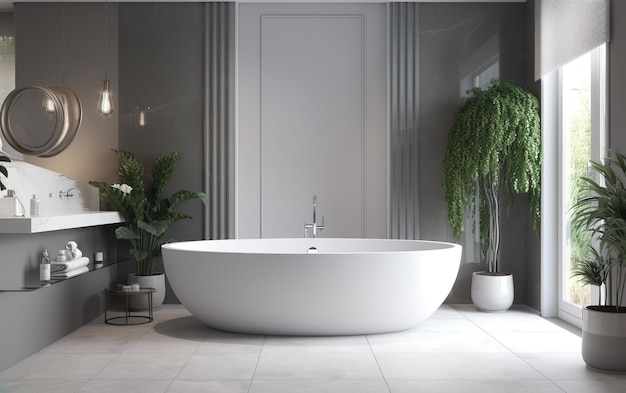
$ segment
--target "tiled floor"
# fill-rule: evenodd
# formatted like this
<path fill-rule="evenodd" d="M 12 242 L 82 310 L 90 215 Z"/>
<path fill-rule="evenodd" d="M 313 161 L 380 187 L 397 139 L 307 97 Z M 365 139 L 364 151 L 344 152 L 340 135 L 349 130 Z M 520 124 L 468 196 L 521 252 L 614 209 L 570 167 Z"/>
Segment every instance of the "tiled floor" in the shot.
<path fill-rule="evenodd" d="M 237 335 L 214 330 L 195 320 L 183 306 L 164 306 L 155 312 L 156 321 L 146 325 L 120 327 L 105 325 L 101 317 L 0 374 L 0 392 L 137 392 L 156 393 L 161 392 L 296 393 L 319 392 L 337 393 L 480 392 L 527 392 L 540 393 L 563 392 L 626 392 L 626 375 L 595 372 L 587 369 L 581 358 L 579 335 L 536 315 L 528 308 L 520 307 L 498 314 L 477 312 L 471 305 L 444 306 L 418 327 L 404 332 L 378 335 L 338 337 L 285 337 Z"/>

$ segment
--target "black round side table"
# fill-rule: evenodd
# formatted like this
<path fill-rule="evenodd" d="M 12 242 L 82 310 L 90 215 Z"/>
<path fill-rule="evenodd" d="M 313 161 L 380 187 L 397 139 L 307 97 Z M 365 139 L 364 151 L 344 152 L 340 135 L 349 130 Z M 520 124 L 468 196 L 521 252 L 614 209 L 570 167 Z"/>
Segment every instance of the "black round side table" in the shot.
<path fill-rule="evenodd" d="M 154 288 L 141 288 L 136 291 L 125 291 L 120 288 L 108 288 L 104 290 L 105 298 L 105 323 L 113 325 L 133 325 L 149 323 L 153 321 L 153 309 L 152 300 L 153 294 L 157 290 Z M 148 310 L 132 310 L 130 306 L 130 298 L 133 296 L 148 296 Z M 123 302 L 118 304 L 112 305 L 112 297 L 123 297 Z M 118 307 L 117 311 L 125 314 L 121 316 L 109 316 L 109 312 L 115 311 L 114 307 Z M 141 314 L 146 312 L 147 315 Z"/>

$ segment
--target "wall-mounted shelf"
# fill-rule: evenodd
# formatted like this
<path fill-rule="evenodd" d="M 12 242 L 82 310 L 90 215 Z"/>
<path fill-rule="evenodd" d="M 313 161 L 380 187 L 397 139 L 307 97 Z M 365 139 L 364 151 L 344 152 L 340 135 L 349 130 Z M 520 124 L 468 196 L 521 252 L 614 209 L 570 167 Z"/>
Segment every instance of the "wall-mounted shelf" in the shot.
<path fill-rule="evenodd" d="M 0 289 L 0 293 L 7 292 L 32 292 L 55 284 L 77 278 L 112 265 L 114 265 L 128 260 L 128 258 L 123 259 L 110 261 L 104 261 L 103 266 L 98 268 L 94 267 L 93 261 L 88 265 L 89 271 L 79 275 L 68 278 L 62 279 L 51 280 L 50 284 L 42 285 L 44 284 L 28 286 L 12 289 Z"/>
<path fill-rule="evenodd" d="M 47 232 L 67 229 L 96 226 L 120 223 L 125 222 L 117 211 L 85 211 L 87 212 L 61 214 L 57 215 L 46 215 L 31 217 L 0 217 L 0 234 L 18 234 Z"/>

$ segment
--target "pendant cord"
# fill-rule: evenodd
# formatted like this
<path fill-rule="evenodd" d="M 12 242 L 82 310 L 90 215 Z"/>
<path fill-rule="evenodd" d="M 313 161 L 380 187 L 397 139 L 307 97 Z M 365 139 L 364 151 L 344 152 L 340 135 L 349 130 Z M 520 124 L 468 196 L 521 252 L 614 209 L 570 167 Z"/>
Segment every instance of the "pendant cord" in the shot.
<path fill-rule="evenodd" d="M 63 1 L 62 6 L 62 84 L 65 85 L 65 69 L 66 45 L 65 41 L 66 35 L 66 18 L 65 1 Z"/>
<path fill-rule="evenodd" d="M 108 79 L 107 72 L 108 74 L 108 1 L 109 0 L 105 1 L 105 54 L 104 58 L 105 62 L 105 80 Z"/>

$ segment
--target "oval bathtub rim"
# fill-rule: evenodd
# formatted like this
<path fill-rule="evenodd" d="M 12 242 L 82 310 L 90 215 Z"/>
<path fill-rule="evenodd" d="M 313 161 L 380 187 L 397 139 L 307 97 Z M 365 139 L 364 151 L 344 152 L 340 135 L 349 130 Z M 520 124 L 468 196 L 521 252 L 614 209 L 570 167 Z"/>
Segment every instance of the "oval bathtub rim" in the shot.
<path fill-rule="evenodd" d="M 331 254 L 342 255 L 353 255 L 364 254 L 362 255 L 392 253 L 396 254 L 411 253 L 437 252 L 450 251 L 457 249 L 462 249 L 461 245 L 456 243 L 430 240 L 408 239 L 357 238 L 252 238 L 246 238 L 244 239 L 212 239 L 180 241 L 163 244 L 162 249 L 177 251 L 234 254 L 285 255 L 327 255 Z M 241 250 L 197 249 L 195 248 L 183 248 L 188 245 L 227 243 L 251 241 L 255 242 L 264 241 L 274 242 L 287 241 L 305 241 L 307 240 L 312 242 L 327 241 L 357 241 L 365 243 L 369 241 L 381 241 L 393 243 L 416 243 L 436 245 L 443 246 L 439 248 L 404 250 L 385 250 L 367 251 L 363 250 L 329 251 L 320 250 L 316 253 L 307 253 L 308 247 L 303 247 L 301 251 L 281 251 L 277 250 L 265 251 L 261 251 L 257 249 Z"/>

